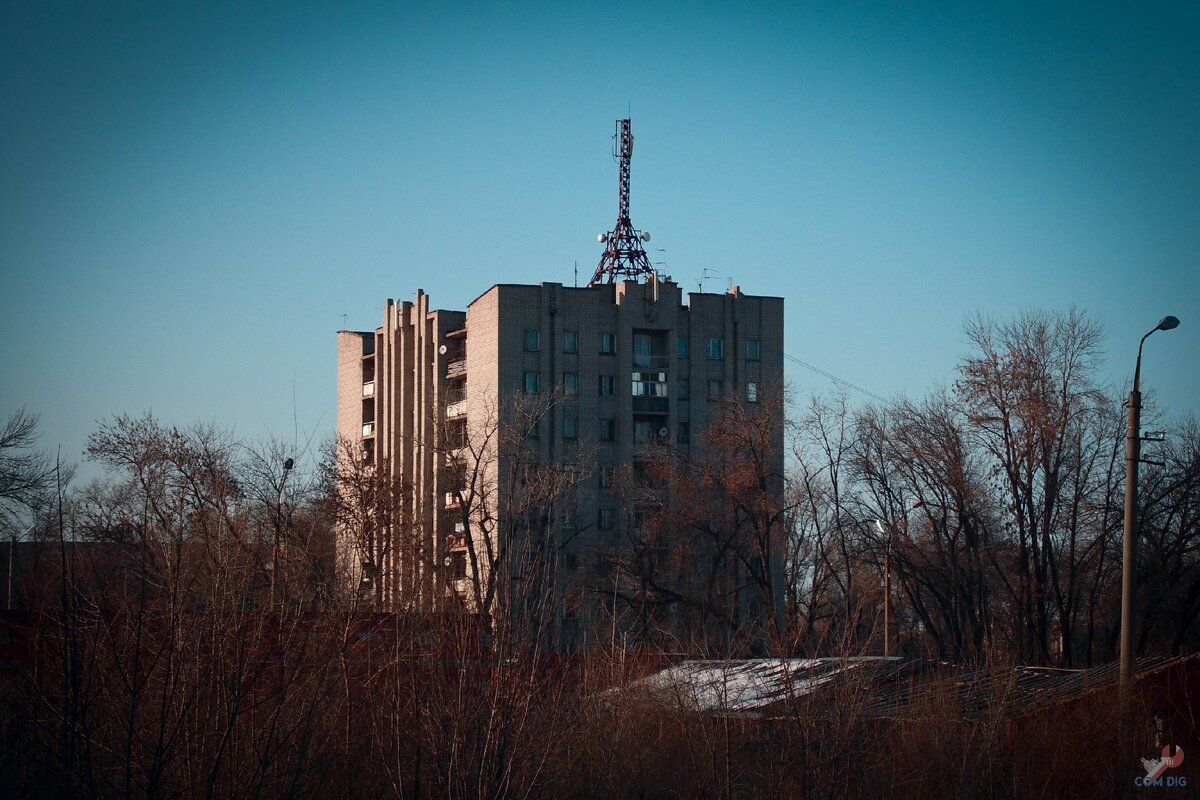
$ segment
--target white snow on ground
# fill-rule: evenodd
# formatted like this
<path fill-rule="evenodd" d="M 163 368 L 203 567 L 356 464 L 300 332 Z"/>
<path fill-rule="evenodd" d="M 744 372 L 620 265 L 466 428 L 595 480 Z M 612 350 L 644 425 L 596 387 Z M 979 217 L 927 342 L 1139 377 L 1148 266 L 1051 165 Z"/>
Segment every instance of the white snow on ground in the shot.
<path fill-rule="evenodd" d="M 817 658 L 813 659 L 764 659 L 725 661 L 686 661 L 636 681 L 627 688 L 634 691 L 640 690 L 671 696 L 680 707 L 701 712 L 743 712 L 752 711 L 780 701 L 799 697 L 830 681 L 839 674 L 883 659 L 873 658 Z"/>

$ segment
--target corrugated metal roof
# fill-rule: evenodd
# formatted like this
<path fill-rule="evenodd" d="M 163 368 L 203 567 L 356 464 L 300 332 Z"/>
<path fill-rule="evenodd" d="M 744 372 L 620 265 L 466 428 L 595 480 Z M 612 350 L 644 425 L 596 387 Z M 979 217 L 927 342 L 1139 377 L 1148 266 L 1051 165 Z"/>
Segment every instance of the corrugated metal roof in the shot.
<path fill-rule="evenodd" d="M 1116 684 L 1119 665 L 1115 662 L 1091 669 L 1064 669 L 1022 666 L 999 668 L 964 668 L 948 664 L 931 665 L 910 681 L 900 682 L 877 694 L 874 701 L 864 711 L 865 715 L 877 717 L 891 717 L 909 713 L 913 706 L 925 705 L 944 711 L 947 704 L 954 704 L 958 713 L 972 715 L 999 708 L 1018 713 L 1037 706 L 1077 697 L 1090 690 Z M 1190 657 L 1171 658 L 1150 655 L 1137 660 L 1136 673 L 1147 673 Z"/>
<path fill-rule="evenodd" d="M 878 718 L 899 717 L 925 706 L 937 713 L 953 713 L 971 716 L 999 708 L 1016 714 L 1034 707 L 1077 697 L 1088 691 L 1117 683 L 1118 665 L 1114 663 L 1086 670 L 1034 667 L 972 668 L 941 662 L 891 657 L 841 658 L 719 660 L 689 660 L 647 676 L 610 694 L 626 696 L 641 694 L 684 710 L 723 716 L 766 717 L 778 712 L 782 704 L 813 701 L 806 713 L 820 714 L 822 696 L 841 687 L 851 687 L 859 699 L 853 706 L 862 716 Z M 1143 674 L 1198 656 L 1171 658 L 1153 656 L 1137 659 L 1136 672 Z"/>
<path fill-rule="evenodd" d="M 859 657 L 854 658 L 770 659 L 733 660 L 724 661 L 708 660 L 685 661 L 634 682 L 624 690 L 633 693 L 645 693 L 683 709 L 704 713 L 745 716 L 760 716 L 763 709 L 776 704 L 800 699 L 837 682 L 877 674 L 881 668 L 887 671 L 902 664 L 903 658 Z"/>

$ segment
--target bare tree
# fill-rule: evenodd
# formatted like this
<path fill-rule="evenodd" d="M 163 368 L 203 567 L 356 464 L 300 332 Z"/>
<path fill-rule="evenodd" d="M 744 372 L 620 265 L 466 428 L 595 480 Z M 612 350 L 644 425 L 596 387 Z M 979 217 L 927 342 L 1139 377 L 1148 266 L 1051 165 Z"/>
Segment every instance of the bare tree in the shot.
<path fill-rule="evenodd" d="M 450 494 L 466 552 L 471 610 L 489 617 L 506 617 L 509 625 L 523 626 L 525 640 L 548 627 L 561 587 L 557 587 L 562 546 L 579 533 L 578 526 L 567 529 L 561 523 L 582 481 L 590 474 L 591 446 L 585 442 L 570 452 L 547 454 L 538 431 L 549 424 L 565 399 L 557 393 L 519 395 L 509 402 L 482 410 L 458 436 L 448 437 L 443 456 L 454 479 Z"/>
<path fill-rule="evenodd" d="M 1149 642 L 1157 640 L 1158 648 L 1176 654 L 1199 641 L 1195 625 L 1200 618 L 1200 427 L 1194 417 L 1190 417 L 1167 433 L 1153 460 L 1141 478 L 1139 492 L 1141 503 L 1138 527 L 1141 535 L 1139 565 L 1139 588 L 1144 596 L 1139 607 L 1156 610 L 1146 616 L 1140 626 L 1139 649 L 1145 649 Z"/>
<path fill-rule="evenodd" d="M 33 450 L 37 441 L 37 416 L 20 409 L 10 415 L 0 430 L 0 526 L 9 529 L 14 536 L 26 527 L 31 516 L 46 506 L 53 493 L 55 474 L 54 466 L 45 455 Z"/>
<path fill-rule="evenodd" d="M 846 395 L 842 393 L 829 400 L 813 395 L 806 410 L 796 424 L 791 445 L 793 479 L 796 508 L 789 546 L 794 601 L 791 607 L 798 620 L 797 635 L 802 638 L 806 649 L 816 654 L 831 646 L 842 652 L 853 645 L 859 632 L 865 596 L 859 573 L 864 542 L 853 515 L 854 495 L 852 464 L 854 441 Z"/>
<path fill-rule="evenodd" d="M 787 649 L 784 581 L 786 540 L 794 507 L 788 500 L 783 469 L 783 392 L 778 388 L 760 393 L 755 403 L 733 398 L 723 400 L 708 429 L 700 433 L 698 453 L 687 459 L 663 446 L 645 456 L 644 466 L 630 471 L 625 493 L 630 512 L 630 557 L 622 564 L 636 591 L 627 597 L 645 608 L 646 602 L 681 604 L 700 614 L 702 639 L 707 620 L 723 625 L 735 637 L 726 644 L 780 653 Z"/>
<path fill-rule="evenodd" d="M 857 422 L 859 442 L 855 465 L 866 492 L 864 515 L 881 520 L 882 532 L 871 542 L 875 560 L 880 561 L 885 548 L 889 548 L 892 569 L 907 601 L 898 607 L 909 610 L 907 632 L 919 621 L 939 657 L 970 661 L 982 661 L 990 645 L 992 601 L 991 567 L 998 557 L 994 534 L 995 518 L 980 456 L 970 446 L 968 425 L 946 394 L 935 394 L 918 406 L 902 401 L 885 411 L 872 410 L 860 415 Z"/>
<path fill-rule="evenodd" d="M 378 609 L 416 609 L 422 600 L 417 576 L 433 570 L 435 554 L 422 540 L 413 518 L 414 510 L 412 485 L 408 477 L 394 469 L 387 459 L 367 461 L 362 456 L 361 444 L 338 438 L 323 461 L 326 497 L 338 532 L 337 574 L 342 582 L 340 589 L 343 602 L 352 606 L 360 600 L 368 601 Z M 346 586 L 346 579 L 354 575 L 362 575 L 358 587 Z"/>
<path fill-rule="evenodd" d="M 1024 661 L 1071 661 L 1072 625 L 1083 586 L 1079 568 L 1081 555 L 1089 551 L 1097 532 L 1080 530 L 1086 519 L 1072 512 L 1095 487 L 1089 484 L 1094 461 L 1105 449 L 1095 445 L 1095 414 L 1106 400 L 1093 378 L 1103 335 L 1101 325 L 1073 309 L 1065 314 L 1024 313 L 1008 323 L 995 323 L 979 317 L 967 324 L 967 335 L 976 351 L 962 362 L 956 391 L 971 427 L 972 441 L 988 455 L 1008 512 L 1005 522 L 1015 536 L 1015 574 L 1008 586 L 1020 616 L 1016 629 L 1022 632 L 1019 650 Z"/>

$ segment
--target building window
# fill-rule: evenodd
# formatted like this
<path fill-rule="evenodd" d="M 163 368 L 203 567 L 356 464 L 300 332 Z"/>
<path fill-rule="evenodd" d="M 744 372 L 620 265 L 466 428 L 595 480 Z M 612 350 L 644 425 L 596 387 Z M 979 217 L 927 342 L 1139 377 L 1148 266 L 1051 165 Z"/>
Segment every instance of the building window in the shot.
<path fill-rule="evenodd" d="M 572 440 L 577 438 L 578 419 L 574 417 L 563 417 L 563 438 Z"/>
<path fill-rule="evenodd" d="M 578 331 L 563 331 L 563 352 L 573 354 L 578 352 Z"/>
<path fill-rule="evenodd" d="M 635 365 L 651 366 L 652 342 L 650 335 L 644 334 L 634 334 L 633 339 L 633 347 L 634 361 Z"/>
<path fill-rule="evenodd" d="M 677 357 L 682 359 L 684 358 L 688 358 L 690 353 L 689 339 L 685 336 L 681 335 L 677 337 Z"/>
<path fill-rule="evenodd" d="M 540 389 L 539 373 L 534 371 L 527 371 L 523 373 L 523 389 L 526 394 L 538 394 Z"/>
<path fill-rule="evenodd" d="M 610 464 L 608 465 L 601 465 L 599 469 L 599 484 L 600 488 L 612 488 L 615 474 L 615 466 Z"/>
<path fill-rule="evenodd" d="M 760 359 L 760 341 L 757 339 L 748 339 L 745 344 L 745 360 L 756 361 Z"/>
<path fill-rule="evenodd" d="M 634 444 L 643 444 L 652 441 L 654 429 L 653 421 L 642 419 L 635 419 L 633 424 Z"/>
<path fill-rule="evenodd" d="M 615 376 L 609 375 L 599 375 L 599 395 L 615 395 Z"/>
<path fill-rule="evenodd" d="M 563 390 L 566 395 L 576 395 L 578 392 L 578 374 L 574 372 L 563 372 Z"/>
<path fill-rule="evenodd" d="M 600 440 L 610 442 L 615 440 L 615 420 L 611 419 L 599 419 L 599 436 Z"/>
<path fill-rule="evenodd" d="M 707 398 L 710 400 L 717 400 L 721 398 L 723 391 L 722 381 L 718 380 L 709 380 L 707 383 Z"/>
<path fill-rule="evenodd" d="M 615 510 L 606 508 L 601 508 L 597 510 L 597 529 L 606 531 L 613 529 L 615 524 Z"/>
<path fill-rule="evenodd" d="M 540 351 L 540 331 L 536 329 L 524 329 L 523 334 L 524 351 L 535 352 Z"/>
<path fill-rule="evenodd" d="M 719 359 L 723 358 L 723 340 L 719 338 L 708 338 L 706 350 L 708 359 Z"/>
<path fill-rule="evenodd" d="M 690 400 L 690 379 L 680 379 L 678 382 L 677 394 L 679 400 Z"/>
<path fill-rule="evenodd" d="M 577 510 L 573 508 L 563 509 L 562 516 L 562 528 L 565 530 L 574 530 L 578 528 Z"/>
<path fill-rule="evenodd" d="M 667 397 L 666 373 L 648 372 L 633 372 L 632 377 L 632 392 L 634 397 Z"/>
<path fill-rule="evenodd" d="M 610 355 L 615 354 L 615 335 L 610 333 L 601 333 L 600 338 L 599 353 Z"/>
<path fill-rule="evenodd" d="M 528 425 L 525 434 L 525 438 L 529 440 L 535 440 L 539 438 L 539 419 L 528 420 Z"/>
<path fill-rule="evenodd" d="M 681 421 L 677 423 L 677 444 L 689 444 L 690 440 L 690 423 L 685 421 Z"/>
<path fill-rule="evenodd" d="M 466 446 L 468 439 L 468 435 L 465 418 L 448 420 L 446 424 L 446 446 L 451 449 L 457 449 Z"/>
<path fill-rule="evenodd" d="M 463 579 L 467 577 L 467 552 L 456 551 L 450 553 L 447 557 L 451 579 L 458 580 Z"/>
<path fill-rule="evenodd" d="M 747 390 L 747 402 L 754 403 L 758 402 L 758 388 L 757 383 L 748 383 L 746 388 Z"/>

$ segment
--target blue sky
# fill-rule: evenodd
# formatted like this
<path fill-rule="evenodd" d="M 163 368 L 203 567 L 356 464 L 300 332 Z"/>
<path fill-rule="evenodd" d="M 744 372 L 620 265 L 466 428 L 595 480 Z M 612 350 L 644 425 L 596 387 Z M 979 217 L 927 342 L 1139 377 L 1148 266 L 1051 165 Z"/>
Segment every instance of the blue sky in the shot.
<path fill-rule="evenodd" d="M 334 425 L 335 330 L 375 328 L 384 301 L 425 289 L 437 307 L 461 308 L 492 283 L 553 281 L 587 280 L 601 253 L 594 237 L 615 219 L 617 170 L 610 153 L 613 120 L 633 114 L 632 218 L 653 236 L 651 253 L 682 285 L 721 289 L 729 279 L 748 292 L 785 296 L 787 352 L 881 396 L 916 395 L 949 380 L 965 350 L 961 322 L 976 311 L 1004 319 L 1023 309 L 1086 309 L 1108 327 L 1102 377 L 1118 387 L 1131 373 L 1138 338 L 1166 312 L 1181 317 L 1182 327 L 1148 341 L 1142 378 L 1173 416 L 1200 409 L 1200 6 L 1193 4 L 906 3 L 902 4 L 441 3 L 345 6 L 341 4 L 15 3 L 4 1 L 0 18 L 0 414 L 22 406 L 42 414 L 43 445 L 75 460 L 99 419 L 150 410 L 170 424 L 215 419 L 243 437 L 327 435 Z M 789 377 L 801 393 L 831 389 L 829 380 L 789 363 Z"/>

